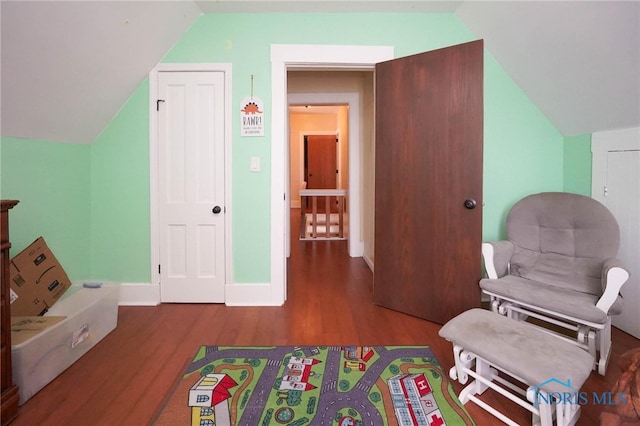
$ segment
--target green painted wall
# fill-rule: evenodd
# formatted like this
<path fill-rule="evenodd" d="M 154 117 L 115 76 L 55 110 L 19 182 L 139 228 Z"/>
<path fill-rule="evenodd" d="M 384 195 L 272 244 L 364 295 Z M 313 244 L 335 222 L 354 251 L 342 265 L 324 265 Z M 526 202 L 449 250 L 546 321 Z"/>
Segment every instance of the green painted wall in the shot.
<path fill-rule="evenodd" d="M 237 105 L 250 91 L 250 77 L 254 74 L 254 93 L 270 106 L 270 44 L 317 44 L 392 45 L 399 57 L 469 41 L 476 37 L 452 14 L 322 14 L 304 15 L 224 14 L 202 16 L 162 62 L 229 62 L 233 64 L 233 105 Z M 503 220 L 509 207 L 525 194 L 536 191 L 562 190 L 563 137 L 504 72 L 488 52 L 485 58 L 485 217 L 483 231 L 486 239 L 495 239 L 503 234 Z M 243 139 L 238 136 L 237 113 L 234 118 L 233 160 L 234 246 L 234 275 L 236 282 L 263 282 L 269 280 L 269 167 L 270 146 L 269 127 L 264 138 Z M 262 176 L 250 173 L 246 165 L 251 155 L 261 156 L 265 165 Z"/>
<path fill-rule="evenodd" d="M 587 134 L 570 137 L 566 137 L 564 141 L 563 184 L 563 191 L 568 192 L 575 193 L 591 197 L 592 169 L 591 135 Z"/>
<path fill-rule="evenodd" d="M 91 236 L 91 258 L 93 278 L 126 282 L 150 282 L 150 205 L 149 124 L 149 85 L 146 79 L 109 125 L 93 143 L 91 151 L 91 219 L 92 223 Z"/>
<path fill-rule="evenodd" d="M 11 255 L 15 255 L 40 236 L 44 237 L 48 245 L 71 279 L 91 279 L 91 260 L 89 256 L 90 240 L 90 201 L 89 197 L 90 175 L 90 146 L 81 144 L 68 144 L 44 141 L 2 137 L 0 141 L 1 156 L 1 178 L 0 191 L 3 199 L 16 199 L 21 202 L 10 212 L 10 236 L 12 244 Z"/>
<path fill-rule="evenodd" d="M 501 239 L 505 237 L 504 224 L 509 209 L 517 201 L 526 195 L 538 192 L 562 190 L 563 144 L 563 137 L 557 130 L 511 79 L 490 55 L 485 55 L 485 68 L 484 197 L 483 240 Z"/>
<path fill-rule="evenodd" d="M 234 281 L 238 283 L 270 282 L 270 110 L 271 101 L 270 44 L 318 44 L 393 45 L 398 57 L 473 40 L 473 34 L 452 14 L 372 14 L 219 14 L 203 15 L 164 58 L 163 62 L 208 62 L 231 63 L 233 67 L 233 96 L 232 105 L 233 133 L 232 150 L 233 254 Z M 50 143 L 37 158 L 58 158 L 66 167 L 58 167 L 55 162 L 38 162 L 45 174 L 52 175 L 52 187 L 47 193 L 49 209 L 71 210 L 72 216 L 66 216 L 63 235 L 74 235 L 69 241 L 82 240 L 80 244 L 66 242 L 59 250 L 69 262 L 73 277 L 84 278 L 89 271 L 92 279 L 107 279 L 128 282 L 150 282 L 148 81 L 144 81 L 108 127 L 91 146 Z M 563 189 L 564 139 L 487 52 L 485 56 L 485 78 L 484 239 L 496 239 L 502 235 L 504 216 L 514 202 L 527 193 Z M 41 191 L 36 184 L 24 186 L 18 178 L 25 175 L 16 164 L 31 161 L 31 141 L 6 141 L 2 139 L 2 165 L 14 164 L 2 172 L 3 197 L 19 191 L 27 198 L 37 199 Z M 266 109 L 265 137 L 240 138 L 237 110 L 242 98 L 250 94 L 250 75 L 254 77 L 254 94 L 263 99 Z M 252 174 L 248 168 L 250 156 L 261 156 L 262 172 Z M 43 235 L 59 233 L 54 223 L 41 223 Z M 69 178 L 70 170 L 85 177 L 90 175 L 90 181 Z M 26 235 L 28 224 L 18 223 L 18 234 Z M 38 216 L 36 206 L 29 205 L 29 215 Z M 64 202 L 75 193 L 82 193 L 71 200 L 68 208 Z M 91 269 L 80 269 L 88 260 Z"/>
<path fill-rule="evenodd" d="M 254 85 L 254 94 L 264 100 L 266 124 L 271 120 L 271 100 L 270 49 L 272 44 L 394 45 L 397 57 L 472 40 L 472 36 L 453 14 L 211 14 L 200 17 L 192 27 L 162 61 L 166 63 L 195 62 L 212 62 L 233 63 L 233 107 L 239 106 L 242 99 L 250 94 L 252 74 Z M 232 172 L 233 192 L 233 281 L 240 283 L 270 282 L 270 125 L 266 126 L 264 138 L 240 138 L 239 133 L 239 114 L 233 114 Z M 262 173 L 250 173 L 248 166 L 250 156 L 261 156 Z"/>

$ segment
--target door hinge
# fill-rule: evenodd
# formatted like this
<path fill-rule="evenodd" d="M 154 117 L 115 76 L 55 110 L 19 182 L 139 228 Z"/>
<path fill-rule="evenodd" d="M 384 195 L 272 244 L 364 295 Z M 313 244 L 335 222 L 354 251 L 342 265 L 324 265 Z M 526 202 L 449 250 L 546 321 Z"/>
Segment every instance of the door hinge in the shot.
<path fill-rule="evenodd" d="M 603 196 L 606 197 L 607 197 L 608 193 L 608 187 L 605 185 L 603 189 Z"/>
<path fill-rule="evenodd" d="M 163 99 L 157 99 L 156 104 L 156 110 L 159 111 L 159 106 L 160 102 L 163 102 L 164 104 L 165 100 Z"/>
<path fill-rule="evenodd" d="M 159 263 L 158 268 L 158 274 L 161 274 L 161 266 Z"/>

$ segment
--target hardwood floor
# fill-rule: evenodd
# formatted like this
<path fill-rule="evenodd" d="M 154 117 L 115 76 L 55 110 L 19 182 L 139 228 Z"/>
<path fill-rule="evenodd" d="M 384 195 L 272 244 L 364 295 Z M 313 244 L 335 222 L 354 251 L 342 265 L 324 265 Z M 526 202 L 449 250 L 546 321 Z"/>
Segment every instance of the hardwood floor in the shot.
<path fill-rule="evenodd" d="M 120 307 L 118 327 L 83 357 L 19 409 L 19 418 L 11 425 L 149 425 L 185 364 L 201 345 L 371 345 L 394 344 L 429 345 L 446 371 L 453 365 L 452 346 L 437 335 L 440 325 L 372 305 L 372 274 L 362 258 L 349 258 L 345 241 L 317 242 L 301 242 L 297 240 L 297 223 L 293 223 L 292 255 L 288 264 L 289 291 L 287 303 L 281 307 L 227 307 L 223 305 L 163 304 L 156 307 Z M 611 390 L 619 374 L 617 359 L 624 351 L 640 345 L 638 339 L 613 328 L 613 354 L 606 377 L 592 373 L 582 390 L 592 393 Z M 530 415 L 523 409 L 488 392 L 482 397 L 522 424 L 530 424 Z M 599 425 L 599 407 L 594 405 L 582 406 L 582 415 L 578 425 Z M 467 403 L 467 409 L 479 425 L 492 425 L 500 422 L 471 403 Z M 453 387 L 459 392 L 463 387 L 455 382 Z"/>

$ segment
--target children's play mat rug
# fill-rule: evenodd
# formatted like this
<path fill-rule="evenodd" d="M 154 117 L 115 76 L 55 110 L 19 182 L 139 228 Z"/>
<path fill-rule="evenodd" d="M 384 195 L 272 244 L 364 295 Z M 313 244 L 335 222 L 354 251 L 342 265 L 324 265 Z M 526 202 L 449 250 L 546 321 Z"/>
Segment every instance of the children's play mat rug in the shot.
<path fill-rule="evenodd" d="M 321 346 L 287 347 L 240 347 L 202 346 L 187 367 L 155 420 L 155 425 L 277 426 L 327 425 L 346 426 L 385 425 L 475 425 L 457 398 L 444 371 L 429 348 L 425 346 L 383 346 L 361 347 Z"/>

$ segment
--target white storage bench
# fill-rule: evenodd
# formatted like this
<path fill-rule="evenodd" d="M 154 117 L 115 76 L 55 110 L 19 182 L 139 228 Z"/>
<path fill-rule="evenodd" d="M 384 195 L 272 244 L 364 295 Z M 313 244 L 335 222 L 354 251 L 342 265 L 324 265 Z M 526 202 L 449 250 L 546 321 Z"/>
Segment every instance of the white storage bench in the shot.
<path fill-rule="evenodd" d="M 513 320 L 487 310 L 471 309 L 455 317 L 442 327 L 438 334 L 454 344 L 454 357 L 455 365 L 450 371 L 451 378 L 465 384 L 471 375 L 475 380 L 463 389 L 458 399 L 464 404 L 471 400 L 509 425 L 519 425 L 506 416 L 475 396 L 490 388 L 530 411 L 532 415 L 532 424 L 545 426 L 558 425 L 566 426 L 575 424 L 580 414 L 579 395 L 580 389 L 592 370 L 594 359 L 587 351 L 529 324 Z M 520 387 L 512 380 L 506 380 L 504 374 L 520 382 Z"/>
<path fill-rule="evenodd" d="M 114 329 L 117 324 L 119 285 L 111 284 L 96 288 L 86 288 L 79 286 L 71 286 L 56 304 L 44 316 L 66 316 L 66 318 L 25 341 L 17 345 L 12 345 L 12 369 L 13 381 L 19 388 L 19 405 L 23 404 L 77 360 Z"/>

